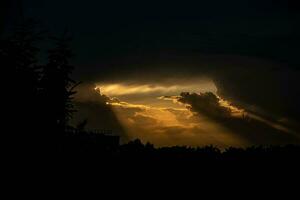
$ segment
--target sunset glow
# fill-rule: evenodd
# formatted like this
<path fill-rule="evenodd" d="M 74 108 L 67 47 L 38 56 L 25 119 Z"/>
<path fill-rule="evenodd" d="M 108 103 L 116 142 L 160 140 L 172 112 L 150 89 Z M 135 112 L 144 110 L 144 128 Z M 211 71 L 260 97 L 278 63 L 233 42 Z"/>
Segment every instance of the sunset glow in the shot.
<path fill-rule="evenodd" d="M 169 94 L 175 94 L 179 92 L 185 91 L 198 92 L 205 92 L 210 91 L 214 93 L 218 92 L 217 91 L 216 87 L 212 81 L 201 81 L 201 80 L 197 82 L 199 83 L 189 84 L 190 83 L 184 84 L 180 84 L 166 85 L 157 83 L 149 84 L 125 84 L 119 83 L 105 84 L 107 83 L 101 84 L 97 84 L 96 88 L 99 88 L 102 93 L 107 95 L 110 96 L 122 96 L 134 94 L 156 93 L 162 93 L 166 95 Z"/>
<path fill-rule="evenodd" d="M 127 133 L 130 138 L 140 138 L 144 143 L 148 141 L 158 146 L 179 145 L 183 145 L 187 144 L 194 146 L 209 144 L 214 144 L 220 147 L 246 145 L 246 141 L 240 138 L 233 137 L 232 132 L 219 124 L 212 121 L 204 116 L 199 116 L 195 117 L 193 113 L 188 109 L 186 105 L 179 102 L 174 99 L 170 98 L 171 101 L 167 101 L 162 95 L 171 96 L 175 97 L 183 91 L 200 92 L 218 92 L 212 81 L 199 81 L 198 84 L 165 85 L 161 84 L 124 84 L 118 83 L 97 85 L 96 89 L 103 94 L 113 98 L 118 99 L 118 101 L 113 101 L 109 103 L 121 124 L 125 128 Z M 232 106 L 224 100 L 222 100 L 222 105 L 229 107 L 235 115 L 239 114 L 243 111 Z"/>
<path fill-rule="evenodd" d="M 247 113 L 244 108 L 237 107 L 217 94 L 217 89 L 213 82 L 209 80 L 205 81 L 201 80 L 196 84 L 185 83 L 179 84 L 149 83 L 145 84 L 131 83 L 107 83 L 99 84 L 94 88 L 99 95 L 103 95 L 107 100 L 106 104 L 111 106 L 112 110 L 126 132 L 127 136 L 132 139 L 139 138 L 144 142 L 150 142 L 158 146 L 183 145 L 199 146 L 207 144 L 212 144 L 222 148 L 230 146 L 246 146 L 251 144 L 243 138 L 238 136 L 234 131 L 228 128 L 221 123 L 216 122 L 213 118 L 218 115 L 213 113 L 218 111 L 211 110 L 212 115 L 208 116 L 200 111 L 190 110 L 191 104 L 180 101 L 180 97 L 181 92 L 186 91 L 192 94 L 200 95 L 209 92 L 214 94 L 220 107 L 226 109 L 229 113 L 230 117 L 242 120 L 245 117 L 258 121 L 279 130 L 290 131 L 275 123 L 250 113 Z"/>

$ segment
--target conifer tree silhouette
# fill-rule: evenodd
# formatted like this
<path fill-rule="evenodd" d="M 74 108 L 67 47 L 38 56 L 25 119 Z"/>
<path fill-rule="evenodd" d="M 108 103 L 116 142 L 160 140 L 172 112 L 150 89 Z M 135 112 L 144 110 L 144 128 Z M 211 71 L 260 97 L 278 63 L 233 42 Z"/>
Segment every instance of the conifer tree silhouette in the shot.
<path fill-rule="evenodd" d="M 41 69 L 38 60 L 38 55 L 40 51 L 36 44 L 41 41 L 43 33 L 36 28 L 36 22 L 32 20 L 25 20 L 20 24 L 16 25 L 12 31 L 8 35 L 1 37 L 0 44 L 0 66 L 6 69 L 11 69 L 14 75 L 5 77 L 10 78 L 13 83 L 8 85 L 11 86 L 10 90 L 15 96 L 9 100 L 11 100 L 10 114 L 6 117 L 11 124 L 10 125 L 13 129 L 13 134 L 10 134 L 13 140 L 12 145 L 17 148 L 23 148 L 21 152 L 24 152 L 25 148 L 34 148 L 33 146 L 42 134 L 41 133 L 41 129 L 39 121 L 41 112 L 39 105 L 40 103 L 40 94 L 39 96 L 40 86 Z"/>
<path fill-rule="evenodd" d="M 41 80 L 42 90 L 42 96 L 46 113 L 45 118 L 46 123 L 47 123 L 46 127 L 51 127 L 52 134 L 60 134 L 64 132 L 70 119 L 75 111 L 74 106 L 72 102 L 73 96 L 76 92 L 74 90 L 77 84 L 75 82 L 70 76 L 74 68 L 69 62 L 69 60 L 72 56 L 72 52 L 70 48 L 69 43 L 71 40 L 66 31 L 61 38 L 52 37 L 52 39 L 55 43 L 55 47 L 48 51 L 48 63 L 43 67 L 42 72 L 43 75 Z"/>
<path fill-rule="evenodd" d="M 39 92 L 40 65 L 39 67 L 37 56 L 40 50 L 36 45 L 42 38 L 42 32 L 37 32 L 34 28 L 36 24 L 32 21 L 26 21 L 20 25 L 16 27 L 13 35 L 6 39 L 1 41 L 1 58 L 2 66 L 5 66 L 7 68 L 13 69 L 15 74 L 15 85 L 18 89 L 16 95 L 17 93 L 16 101 L 14 105 L 14 109 L 16 114 L 15 117 L 18 124 L 17 128 L 21 128 L 23 129 L 30 130 L 29 133 L 33 133 L 37 131 L 36 121 L 39 117 L 37 105 L 39 101 Z"/>

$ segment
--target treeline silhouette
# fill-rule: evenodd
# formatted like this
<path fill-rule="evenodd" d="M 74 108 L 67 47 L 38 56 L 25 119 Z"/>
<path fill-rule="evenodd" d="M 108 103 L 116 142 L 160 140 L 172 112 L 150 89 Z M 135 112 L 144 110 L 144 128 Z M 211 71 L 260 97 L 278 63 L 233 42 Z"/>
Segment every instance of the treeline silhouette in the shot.
<path fill-rule="evenodd" d="M 151 143 L 143 144 L 139 139 L 131 141 L 126 144 L 120 144 L 117 136 L 85 130 L 86 121 L 75 127 L 70 126 L 69 122 L 73 114 L 76 110 L 73 103 L 73 97 L 77 83 L 71 78 L 71 74 L 74 68 L 69 61 L 72 55 L 70 44 L 71 39 L 66 32 L 60 37 L 52 37 L 48 39 L 55 45 L 47 51 L 47 59 L 45 59 L 45 63 L 41 64 L 42 59 L 38 53 L 42 50 L 37 47 L 39 42 L 45 40 L 44 33 L 35 29 L 35 22 L 29 21 L 18 26 L 10 36 L 0 39 L 1 66 L 7 68 L 14 69 L 15 77 L 14 81 L 15 85 L 13 89 L 15 95 L 12 109 L 14 109 L 10 125 L 14 131 L 12 134 L 14 138 L 10 140 L 13 148 L 18 154 L 29 156 L 36 155 L 55 155 L 60 158 L 79 159 L 85 159 L 90 158 L 96 162 L 100 162 L 104 159 L 109 159 L 124 163 L 123 161 L 148 161 L 152 163 L 185 162 L 200 163 L 230 161 L 259 161 L 263 162 L 274 161 L 295 161 L 299 159 L 300 151 L 300 147 L 295 145 L 279 146 L 239 148 L 232 147 L 222 151 L 214 146 L 210 146 L 194 148 L 185 146 L 155 148 Z"/>
<path fill-rule="evenodd" d="M 120 145 L 118 136 L 108 135 L 91 132 L 82 131 L 74 131 L 67 139 L 63 150 L 62 148 L 62 153 L 69 156 L 71 159 L 74 155 L 75 159 L 82 158 L 91 158 L 96 162 L 108 159 L 111 161 L 121 161 L 130 162 L 142 161 L 151 164 L 157 163 L 164 164 L 172 163 L 183 164 L 204 164 L 233 162 L 238 161 L 236 162 L 257 163 L 281 163 L 298 162 L 300 153 L 300 145 L 284 145 L 280 146 L 276 145 L 262 146 L 251 146 L 246 148 L 238 147 L 230 147 L 223 149 L 218 148 L 212 145 L 201 147 L 178 146 L 164 147 L 156 147 L 152 144 L 148 142 L 144 144 L 141 140 L 136 139 Z"/>

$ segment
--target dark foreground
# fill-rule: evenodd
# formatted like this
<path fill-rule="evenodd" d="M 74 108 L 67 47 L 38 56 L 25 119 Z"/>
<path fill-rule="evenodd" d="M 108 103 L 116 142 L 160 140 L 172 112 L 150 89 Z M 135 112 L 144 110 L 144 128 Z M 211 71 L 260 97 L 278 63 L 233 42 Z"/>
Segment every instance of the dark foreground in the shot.
<path fill-rule="evenodd" d="M 33 145 L 30 152 L 25 155 L 29 157 L 36 157 L 42 160 L 46 157 L 50 157 L 52 161 L 60 163 L 76 163 L 79 165 L 84 163 L 102 167 L 108 166 L 126 167 L 134 166 L 147 167 L 151 166 L 156 167 L 171 166 L 175 168 L 179 166 L 184 167 L 203 167 L 236 166 L 240 165 L 258 167 L 263 167 L 268 165 L 277 166 L 296 166 L 300 160 L 300 145 L 292 145 L 254 146 L 246 148 L 240 148 L 232 147 L 222 150 L 214 146 L 194 147 L 182 146 L 164 147 L 158 148 L 149 143 L 144 144 L 138 139 L 129 142 L 125 144 L 119 144 L 119 136 L 105 135 L 96 133 L 80 132 L 76 133 L 70 133 L 51 140 L 47 143 L 37 146 Z M 40 148 L 38 151 L 36 148 Z"/>
<path fill-rule="evenodd" d="M 52 194 L 58 188 L 65 192 L 70 190 L 72 194 L 85 191 L 96 192 L 99 196 L 109 193 L 110 197 L 121 194 L 117 191 L 136 192 L 141 192 L 145 195 L 157 194 L 157 190 L 172 195 L 178 192 L 189 191 L 194 193 L 214 191 L 208 195 L 213 195 L 224 189 L 235 194 L 236 190 L 247 192 L 251 194 L 261 191 L 268 194 L 283 191 L 283 186 L 288 186 L 289 190 L 296 191 L 299 174 L 300 146 L 296 145 L 274 146 L 261 146 L 245 148 L 229 148 L 223 151 L 213 146 L 195 148 L 185 147 L 174 147 L 156 148 L 148 143 L 143 145 L 138 139 L 125 144 L 119 145 L 119 137 L 80 133 L 62 136 L 42 145 L 32 145 L 30 150 L 17 151 L 21 159 L 13 168 L 18 177 L 22 177 L 21 181 L 22 185 L 32 185 L 32 180 L 35 190 L 42 187 L 43 194 Z M 44 188 L 44 184 L 51 185 Z M 47 193 L 43 192 L 46 188 Z"/>

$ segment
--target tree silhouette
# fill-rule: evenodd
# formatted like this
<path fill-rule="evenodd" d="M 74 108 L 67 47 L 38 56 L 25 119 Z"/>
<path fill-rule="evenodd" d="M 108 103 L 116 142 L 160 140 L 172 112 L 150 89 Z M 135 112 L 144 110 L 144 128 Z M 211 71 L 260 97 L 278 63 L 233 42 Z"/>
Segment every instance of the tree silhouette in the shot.
<path fill-rule="evenodd" d="M 73 96 L 76 92 L 74 90 L 77 84 L 72 80 L 70 76 L 74 68 L 69 62 L 69 60 L 72 56 L 72 52 L 69 46 L 69 42 L 72 40 L 68 37 L 66 31 L 61 38 L 52 37 L 52 39 L 55 43 L 55 47 L 48 51 L 48 64 L 44 65 L 42 71 L 43 75 L 41 79 L 42 91 L 42 96 L 44 104 L 44 108 L 47 114 L 45 116 L 45 122 L 47 123 L 47 127 L 52 127 L 53 132 L 59 134 L 63 132 L 67 126 L 68 122 L 72 116 L 75 111 L 74 106 L 72 102 Z"/>
<path fill-rule="evenodd" d="M 1 40 L 1 62 L 3 67 L 9 68 L 14 70 L 15 76 L 15 81 L 14 79 L 15 87 L 11 90 L 15 91 L 17 88 L 15 101 L 13 107 L 15 114 L 14 118 L 18 123 L 17 129 L 21 128 L 25 129 L 31 133 L 36 133 L 37 129 L 36 123 L 39 117 L 37 105 L 39 101 L 39 89 L 40 68 L 37 57 L 40 49 L 35 46 L 42 38 L 42 33 L 35 30 L 36 23 L 32 21 L 25 21 L 24 23 L 16 27 L 13 34 L 6 39 Z"/>
<path fill-rule="evenodd" d="M 2 69 L 11 69 L 14 74 L 13 78 L 9 76 L 5 78 L 9 80 L 8 84 L 10 92 L 15 96 L 9 96 L 11 106 L 9 112 L 10 117 L 8 121 L 13 130 L 13 134 L 10 134 L 13 149 L 18 149 L 22 148 L 22 153 L 27 152 L 24 150 L 33 150 L 41 139 L 42 133 L 40 123 L 41 116 L 40 101 L 40 97 L 39 92 L 41 87 L 40 82 L 41 72 L 41 68 L 38 62 L 38 57 L 40 50 L 37 45 L 42 39 L 42 32 L 35 28 L 37 24 L 32 20 L 26 20 L 21 24 L 17 25 L 10 33 L 5 36 L 1 37 L 0 44 L 0 62 Z M 7 75 L 8 74 L 2 73 L 2 78 Z"/>
<path fill-rule="evenodd" d="M 68 63 L 72 55 L 69 45 L 70 39 L 65 32 L 61 38 L 52 38 L 56 46 L 48 51 L 48 63 L 43 65 L 39 64 L 41 58 L 39 55 L 40 50 L 37 46 L 43 38 L 43 32 L 37 30 L 36 23 L 31 20 L 27 20 L 12 31 L 9 36 L 0 40 L 0 50 L 1 66 L 12 69 L 15 74 L 14 86 L 10 89 L 16 93 L 13 104 L 14 115 L 11 121 L 14 128 L 15 135 L 19 136 L 15 138 L 20 142 L 15 146 L 24 147 L 27 149 L 44 149 L 54 145 L 62 141 L 58 137 L 63 136 L 69 120 L 75 110 L 72 100 L 75 93 L 74 89 L 76 86 L 75 81 L 69 77 L 74 67 Z"/>

